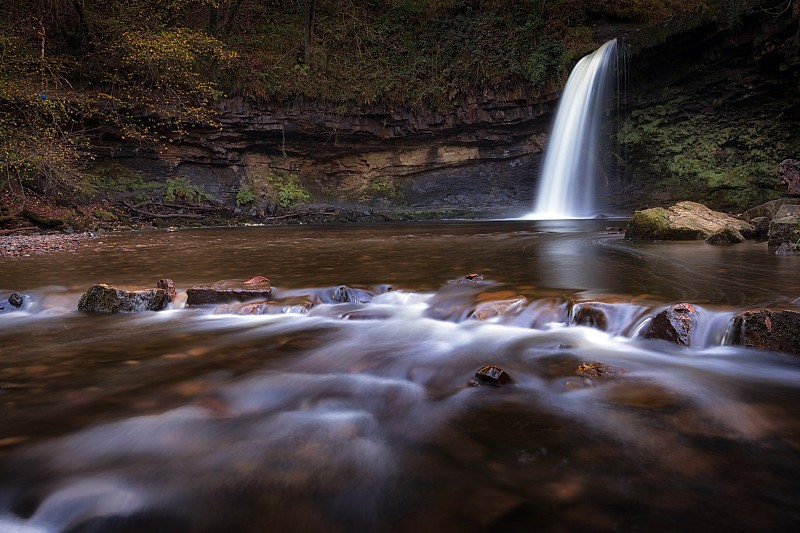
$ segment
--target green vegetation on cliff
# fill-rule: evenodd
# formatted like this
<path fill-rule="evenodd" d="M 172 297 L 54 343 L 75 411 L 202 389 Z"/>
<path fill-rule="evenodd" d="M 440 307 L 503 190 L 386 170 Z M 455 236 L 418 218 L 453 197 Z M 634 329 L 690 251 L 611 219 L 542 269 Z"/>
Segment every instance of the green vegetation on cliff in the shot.
<path fill-rule="evenodd" d="M 758 110 L 741 108 L 721 102 L 709 102 L 696 95 L 687 95 L 679 91 L 664 91 L 661 98 L 667 102 L 631 112 L 619 131 L 618 140 L 634 180 L 655 189 L 646 193 L 646 197 L 668 200 L 691 198 L 719 209 L 742 209 L 777 198 L 781 193 L 776 164 L 793 153 L 800 153 L 800 143 L 788 123 L 778 120 L 780 110 L 765 107 Z"/>

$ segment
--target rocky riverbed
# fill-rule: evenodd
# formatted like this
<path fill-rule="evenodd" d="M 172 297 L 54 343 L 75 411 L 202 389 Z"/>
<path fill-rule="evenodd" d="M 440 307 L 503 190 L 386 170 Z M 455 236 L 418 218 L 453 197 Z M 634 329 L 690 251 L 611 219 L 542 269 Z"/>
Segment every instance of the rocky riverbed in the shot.
<path fill-rule="evenodd" d="M 4 258 L 21 257 L 27 257 L 51 252 L 64 251 L 73 253 L 88 242 L 96 237 L 92 232 L 70 234 L 60 233 L 36 234 L 20 234 L 0 237 L 0 257 Z"/>

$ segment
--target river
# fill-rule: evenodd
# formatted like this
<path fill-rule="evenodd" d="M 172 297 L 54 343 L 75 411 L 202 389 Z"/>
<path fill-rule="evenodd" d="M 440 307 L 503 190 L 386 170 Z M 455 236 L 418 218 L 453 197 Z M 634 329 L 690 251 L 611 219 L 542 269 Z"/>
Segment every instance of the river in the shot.
<path fill-rule="evenodd" d="M 103 235 L 77 252 L 0 260 L 0 299 L 14 291 L 27 295 L 25 310 L 0 316 L 0 533 L 348 531 L 797 531 L 800 526 L 800 357 L 727 345 L 727 325 L 738 310 L 763 306 L 798 308 L 800 257 L 771 255 L 763 243 L 716 247 L 699 242 L 635 243 L 605 229 L 609 221 L 475 221 L 322 227 L 295 226 L 185 230 Z M 95 316 L 76 311 L 79 296 L 93 283 L 154 285 L 161 278 L 173 278 L 180 297 L 171 311 Z M 182 293 L 191 285 L 260 275 L 271 279 L 276 302 L 270 314 L 240 316 L 230 308 L 183 308 Z M 665 305 L 692 302 L 703 318 L 690 348 L 642 338 L 650 317 Z M 603 301 L 604 328 L 576 325 L 570 304 Z M 513 381 L 501 388 L 470 382 L 484 364 L 503 368 Z M 580 377 L 577 367 L 594 360 L 622 371 L 604 380 Z M 338 302 L 330 297 L 343 284 L 363 301 Z M 468 272 L 483 275 L 481 283 L 465 282 Z"/>

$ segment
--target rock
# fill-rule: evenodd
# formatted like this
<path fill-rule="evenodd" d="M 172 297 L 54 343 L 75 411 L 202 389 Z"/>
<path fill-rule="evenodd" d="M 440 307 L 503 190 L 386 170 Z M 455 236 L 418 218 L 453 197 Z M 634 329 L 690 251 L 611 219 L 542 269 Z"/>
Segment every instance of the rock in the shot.
<path fill-rule="evenodd" d="M 245 302 L 255 300 L 270 300 L 272 293 L 271 283 L 268 279 L 259 276 L 260 279 L 254 278 L 247 280 L 240 280 L 234 279 L 218 281 L 209 286 L 195 286 L 187 289 L 187 305 L 218 304 L 236 302 Z"/>
<path fill-rule="evenodd" d="M 8 299 L 8 303 L 12 306 L 19 309 L 23 306 L 24 301 L 24 297 L 17 293 L 12 293 Z"/>
<path fill-rule="evenodd" d="M 686 303 L 674 304 L 668 308 L 661 311 L 652 319 L 649 329 L 645 336 L 648 339 L 658 339 L 670 341 L 680 345 L 689 346 L 691 341 L 692 334 L 697 324 L 697 311 L 693 305 Z"/>
<path fill-rule="evenodd" d="M 342 285 L 334 289 L 332 297 L 335 302 L 346 303 L 350 302 L 355 303 L 369 303 L 372 299 L 372 295 L 367 291 L 359 289 L 355 289 Z"/>
<path fill-rule="evenodd" d="M 4 300 L 0 300 L 0 314 L 4 313 L 8 313 L 20 310 L 23 306 L 25 297 L 17 293 L 12 293 L 8 298 Z"/>
<path fill-rule="evenodd" d="M 306 298 L 298 297 L 294 297 L 277 301 L 253 302 L 249 303 L 236 302 L 227 304 L 221 304 L 215 309 L 214 314 L 260 315 L 265 315 L 295 313 L 307 313 L 312 306 L 312 302 Z"/>
<path fill-rule="evenodd" d="M 790 215 L 782 218 L 775 219 L 770 222 L 768 234 L 768 248 L 775 249 L 784 243 L 795 244 L 800 240 L 800 217 Z"/>
<path fill-rule="evenodd" d="M 734 317 L 732 325 L 732 343 L 764 350 L 783 352 L 800 355 L 800 311 L 785 309 L 779 310 L 758 309 L 742 312 Z"/>
<path fill-rule="evenodd" d="M 484 282 L 484 278 L 482 275 L 474 273 L 470 273 L 461 278 L 456 279 L 448 281 L 448 284 L 476 284 Z"/>
<path fill-rule="evenodd" d="M 78 307 L 80 311 L 111 313 L 128 312 L 157 311 L 165 308 L 168 302 L 165 289 L 122 289 L 103 284 L 96 284 L 84 293 L 79 302 Z"/>
<path fill-rule="evenodd" d="M 606 310 L 602 304 L 598 302 L 584 302 L 573 304 L 572 311 L 571 321 L 576 325 L 592 327 L 605 331 L 608 325 L 608 320 Z"/>
<path fill-rule="evenodd" d="M 778 219 L 783 218 L 787 216 L 795 216 L 800 217 L 800 205 L 797 204 L 783 203 L 779 208 L 772 219 Z"/>
<path fill-rule="evenodd" d="M 592 361 L 589 363 L 584 363 L 579 366 L 576 371 L 578 375 L 584 378 L 593 380 L 606 379 L 624 374 L 626 370 L 622 368 L 598 362 L 599 361 Z"/>
<path fill-rule="evenodd" d="M 755 238 L 759 241 L 766 241 L 768 238 L 769 226 L 771 219 L 765 216 L 761 216 L 753 218 L 749 221 L 755 228 L 756 233 Z"/>
<path fill-rule="evenodd" d="M 800 160 L 792 159 L 786 159 L 779 164 L 778 173 L 781 179 L 787 186 L 787 192 L 791 195 L 800 195 Z"/>
<path fill-rule="evenodd" d="M 472 314 L 472 318 L 478 320 L 487 320 L 499 316 L 512 314 L 516 314 L 526 307 L 527 301 L 524 297 L 507 300 L 482 302 L 478 304 Z"/>
<path fill-rule="evenodd" d="M 635 212 L 629 223 L 624 238 L 631 240 L 698 240 L 708 238 L 711 234 L 724 227 L 729 226 L 737 230 L 746 238 L 755 237 L 755 229 L 751 224 L 722 213 L 716 212 L 699 203 L 684 201 L 667 208 L 653 208 Z"/>
<path fill-rule="evenodd" d="M 796 244 L 788 243 L 782 243 L 778 248 L 775 253 L 775 255 L 800 255 L 800 244 L 794 243 Z"/>
<path fill-rule="evenodd" d="M 745 239 L 739 230 L 730 226 L 724 226 L 710 235 L 709 237 L 705 239 L 705 243 L 714 245 L 727 244 L 737 244 L 745 241 Z"/>
<path fill-rule="evenodd" d="M 476 384 L 487 384 L 495 386 L 502 386 L 511 383 L 512 380 L 508 373 L 496 366 L 492 365 L 487 365 L 480 368 L 475 374 L 473 379 Z"/>
<path fill-rule="evenodd" d="M 173 280 L 166 278 L 167 279 L 162 279 L 157 282 L 157 287 L 164 290 L 166 294 L 167 301 L 171 303 L 175 300 L 176 295 L 177 295 Z"/>
<path fill-rule="evenodd" d="M 753 220 L 758 217 L 767 217 L 770 221 L 778 217 L 776 216 L 781 207 L 785 205 L 796 205 L 800 204 L 800 198 L 781 198 L 779 199 L 769 201 L 747 210 L 743 214 L 744 220 L 753 223 Z"/>

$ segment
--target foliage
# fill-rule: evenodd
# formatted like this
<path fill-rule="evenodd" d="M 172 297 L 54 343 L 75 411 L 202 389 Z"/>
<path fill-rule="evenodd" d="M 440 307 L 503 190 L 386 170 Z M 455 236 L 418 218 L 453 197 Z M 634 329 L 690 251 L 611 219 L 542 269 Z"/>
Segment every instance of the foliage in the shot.
<path fill-rule="evenodd" d="M 162 183 L 146 180 L 143 174 L 117 163 L 112 162 L 98 165 L 86 171 L 86 187 L 89 193 L 104 194 L 125 193 L 132 192 L 143 193 L 152 192 L 163 187 Z"/>
<path fill-rule="evenodd" d="M 245 191 L 242 196 L 249 199 L 252 194 L 253 201 L 262 198 L 285 209 L 294 208 L 297 204 L 310 201 L 311 197 L 309 193 L 302 185 L 298 176 L 293 173 L 277 174 L 271 174 L 254 176 L 249 184 L 243 185 L 239 192 Z M 237 193 L 237 203 L 240 198 Z"/>
<path fill-rule="evenodd" d="M 166 190 L 164 194 L 164 200 L 168 202 L 181 201 L 181 202 L 192 203 L 206 201 L 210 199 L 203 186 L 192 183 L 187 176 L 179 176 L 181 177 L 167 179 Z"/>
<path fill-rule="evenodd" d="M 282 176 L 276 175 L 267 176 L 265 179 L 270 185 L 273 191 L 278 204 L 281 208 L 292 208 L 301 203 L 310 201 L 311 197 L 307 190 L 299 183 L 299 177 L 295 174 L 287 174 Z"/>
<path fill-rule="evenodd" d="M 237 206 L 252 204 L 256 202 L 257 198 L 256 194 L 253 190 L 249 184 L 245 184 L 237 191 L 236 200 Z"/>
<path fill-rule="evenodd" d="M 401 187 L 391 178 L 380 177 L 371 181 L 367 188 L 367 192 L 373 197 L 386 198 L 398 203 L 403 203 L 405 200 L 405 196 Z"/>

